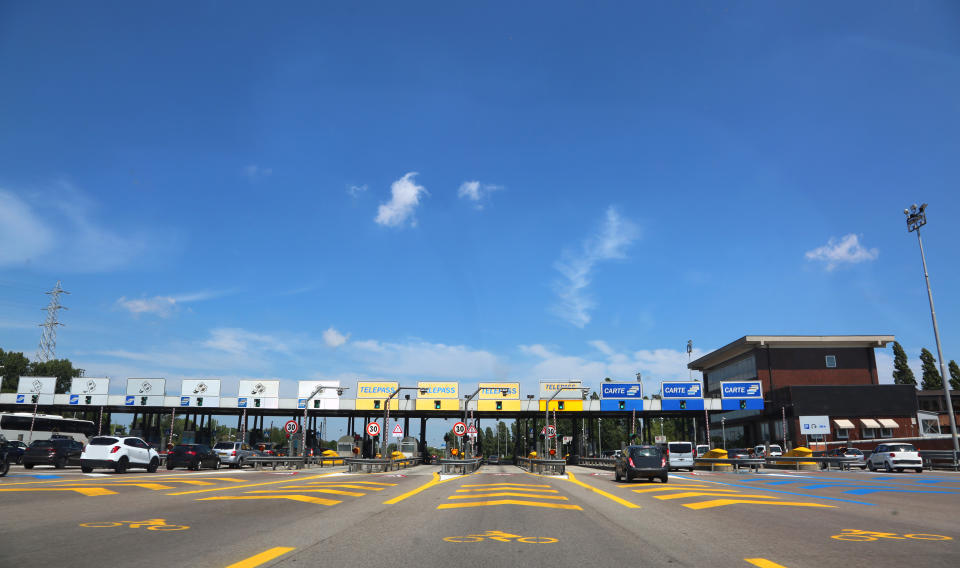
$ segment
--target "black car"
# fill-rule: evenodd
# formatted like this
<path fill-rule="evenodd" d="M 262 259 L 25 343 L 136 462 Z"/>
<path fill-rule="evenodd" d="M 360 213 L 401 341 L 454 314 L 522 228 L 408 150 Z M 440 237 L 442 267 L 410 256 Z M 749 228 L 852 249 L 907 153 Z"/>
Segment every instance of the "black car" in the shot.
<path fill-rule="evenodd" d="M 167 454 L 166 461 L 166 469 L 171 470 L 177 467 L 185 467 L 189 469 L 198 470 L 204 467 L 219 469 L 221 464 L 219 456 L 208 446 L 203 444 L 181 444 L 176 446 Z"/>
<path fill-rule="evenodd" d="M 669 466 L 666 453 L 661 447 L 650 445 L 635 445 L 626 447 L 616 459 L 615 468 L 615 480 L 619 482 L 622 478 L 629 482 L 638 477 L 645 477 L 650 481 L 658 477 L 662 483 L 667 483 Z"/>
<path fill-rule="evenodd" d="M 0 451 L 6 451 L 10 464 L 17 464 L 21 463 L 22 457 L 27 447 L 22 441 L 7 441 L 3 442 L 0 442 Z"/>
<path fill-rule="evenodd" d="M 83 447 L 80 442 L 67 438 L 52 438 L 47 440 L 36 440 L 32 442 L 22 456 L 22 464 L 27 469 L 31 469 L 36 465 L 52 465 L 61 470 L 68 465 L 79 465 Z"/>
<path fill-rule="evenodd" d="M 0 477 L 6 476 L 9 470 L 11 461 L 13 461 L 13 457 L 11 455 L 11 448 L 4 437 L 0 433 Z"/>

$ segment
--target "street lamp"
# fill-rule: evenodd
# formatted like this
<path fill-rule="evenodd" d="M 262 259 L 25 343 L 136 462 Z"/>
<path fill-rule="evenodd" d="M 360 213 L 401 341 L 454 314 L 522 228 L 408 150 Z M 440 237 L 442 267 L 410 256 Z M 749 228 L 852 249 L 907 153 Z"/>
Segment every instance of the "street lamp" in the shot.
<path fill-rule="evenodd" d="M 549 456 L 550 444 L 547 430 L 549 425 L 549 407 L 551 402 L 562 392 L 566 390 L 580 390 L 584 398 L 589 392 L 589 388 L 575 387 L 561 387 L 546 401 L 545 408 L 545 414 L 544 435 L 546 452 Z M 544 457 L 543 459 L 548 459 Z"/>
<path fill-rule="evenodd" d="M 342 395 L 344 391 L 350 387 L 331 387 L 323 385 L 318 385 L 313 391 L 305 400 L 304 407 L 302 433 L 302 440 L 301 453 L 303 457 L 306 457 L 306 435 L 307 413 L 310 400 L 323 391 L 328 388 L 336 388 L 338 395 Z"/>
<path fill-rule="evenodd" d="M 468 395 L 464 395 L 464 414 L 463 421 L 465 425 L 467 422 L 468 411 L 467 407 L 469 402 L 482 390 L 486 387 L 478 387 L 472 394 Z M 503 397 L 509 396 L 510 388 L 502 388 L 498 390 L 500 390 Z M 464 450 L 466 447 L 468 441 L 464 440 Z M 470 436 L 465 434 L 465 438 L 470 438 Z M 471 450 L 472 448 L 472 439 L 470 442 Z M 465 451 L 464 456 L 468 455 Z"/>
<path fill-rule="evenodd" d="M 928 297 L 940 368 L 941 375 L 951 431 L 955 464 L 960 450 L 960 445 L 950 391 L 948 376 L 945 368 L 934 305 L 920 232 L 920 228 L 926 224 L 925 209 L 928 205 L 924 203 L 918 207 L 915 203 L 908 209 L 904 209 L 904 213 L 907 217 L 908 232 L 916 232 L 917 234 Z"/>
<path fill-rule="evenodd" d="M 389 415 L 389 401 L 402 390 L 418 390 L 421 395 L 426 395 L 429 389 L 422 387 L 398 387 L 384 400 L 384 412 L 383 425 L 381 433 L 381 450 L 380 454 L 382 459 L 386 455 L 387 443 L 387 434 L 386 432 Z"/>

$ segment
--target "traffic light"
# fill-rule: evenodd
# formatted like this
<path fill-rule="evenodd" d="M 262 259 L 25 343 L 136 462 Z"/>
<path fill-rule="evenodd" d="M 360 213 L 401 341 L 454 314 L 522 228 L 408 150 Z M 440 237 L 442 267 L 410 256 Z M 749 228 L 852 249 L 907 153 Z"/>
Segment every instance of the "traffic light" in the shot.
<path fill-rule="evenodd" d="M 560 410 L 564 410 L 564 401 L 558 401 L 558 404 L 557 409 Z"/>
<path fill-rule="evenodd" d="M 315 409 L 319 409 L 320 407 L 320 400 L 313 400 L 314 407 Z"/>
<path fill-rule="evenodd" d="M 379 400 L 375 400 L 374 403 L 374 409 L 380 409 L 381 405 L 381 401 Z"/>
<path fill-rule="evenodd" d="M 502 410 L 503 408 L 502 401 L 496 401 L 496 410 Z"/>
<path fill-rule="evenodd" d="M 746 400 L 740 400 L 739 403 L 739 408 L 742 409 L 746 409 Z"/>
<path fill-rule="evenodd" d="M 86 396 L 85 397 L 85 404 L 89 405 L 92 404 L 92 396 L 88 395 Z"/>
<path fill-rule="evenodd" d="M 260 407 L 261 405 L 261 399 L 257 398 L 255 398 L 254 401 L 254 406 L 256 407 Z"/>
<path fill-rule="evenodd" d="M 685 410 L 686 408 L 686 400 L 680 400 L 679 403 L 679 407 L 681 410 Z"/>
<path fill-rule="evenodd" d="M 436 410 L 440 410 L 441 408 L 441 401 L 439 400 L 434 400 L 434 409 Z"/>
<path fill-rule="evenodd" d="M 618 408 L 621 410 L 625 410 L 625 402 L 624 400 L 620 400 L 619 402 L 618 400 Z"/>
<path fill-rule="evenodd" d="M 197 405 L 198 407 L 203 405 L 203 397 L 197 397 Z"/>
<path fill-rule="evenodd" d="M 38 402 L 39 395 L 35 394 L 31 396 L 31 403 L 35 404 L 39 403 Z"/>
<path fill-rule="evenodd" d="M 148 397 L 146 396 L 141 396 L 140 399 L 140 404 L 142 405 L 146 405 Z"/>

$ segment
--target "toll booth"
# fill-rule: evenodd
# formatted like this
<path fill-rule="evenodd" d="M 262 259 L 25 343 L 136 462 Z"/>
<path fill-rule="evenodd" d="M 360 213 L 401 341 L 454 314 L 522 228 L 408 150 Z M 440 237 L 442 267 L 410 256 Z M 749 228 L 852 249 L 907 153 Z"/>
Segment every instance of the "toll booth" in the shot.
<path fill-rule="evenodd" d="M 399 451 L 407 458 L 419 457 L 420 453 L 419 448 L 419 444 L 417 438 L 411 436 L 407 436 L 402 438 L 399 445 Z"/>
<path fill-rule="evenodd" d="M 339 457 L 353 457 L 353 449 L 355 446 L 355 437 L 350 435 L 341 436 L 337 441 L 337 448 L 336 450 Z"/>

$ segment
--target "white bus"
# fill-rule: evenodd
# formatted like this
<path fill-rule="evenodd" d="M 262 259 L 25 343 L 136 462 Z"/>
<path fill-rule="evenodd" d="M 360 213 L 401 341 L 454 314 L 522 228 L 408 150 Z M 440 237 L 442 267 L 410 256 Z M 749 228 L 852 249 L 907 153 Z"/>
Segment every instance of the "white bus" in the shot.
<path fill-rule="evenodd" d="M 57 415 L 37 414 L 35 420 L 32 413 L 0 413 L 0 433 L 9 441 L 23 441 L 27 443 L 37 440 L 47 440 L 54 436 L 68 437 L 85 444 L 88 437 L 96 434 L 96 427 L 92 421 L 67 418 Z M 33 431 L 31 439 L 31 421 L 33 421 Z"/>

